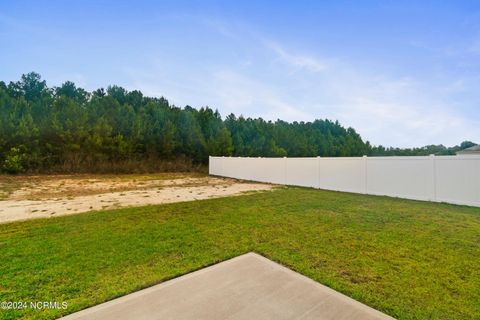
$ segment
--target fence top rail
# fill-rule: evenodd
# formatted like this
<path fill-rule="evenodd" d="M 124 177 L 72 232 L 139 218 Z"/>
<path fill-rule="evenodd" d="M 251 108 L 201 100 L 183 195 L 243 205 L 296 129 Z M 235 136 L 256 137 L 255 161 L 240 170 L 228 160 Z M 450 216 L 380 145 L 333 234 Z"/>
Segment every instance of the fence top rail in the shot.
<path fill-rule="evenodd" d="M 294 159 L 303 160 L 301 159 L 309 160 L 313 159 L 330 160 L 347 160 L 362 159 L 366 158 L 372 160 L 427 160 L 432 158 L 432 157 L 438 160 L 455 160 L 459 159 L 464 160 L 480 160 L 480 155 L 441 155 L 437 156 L 431 155 L 429 156 L 374 156 L 366 157 L 368 156 L 358 157 L 240 157 L 218 156 L 209 156 L 210 158 L 219 159 L 225 158 L 228 159 Z"/>

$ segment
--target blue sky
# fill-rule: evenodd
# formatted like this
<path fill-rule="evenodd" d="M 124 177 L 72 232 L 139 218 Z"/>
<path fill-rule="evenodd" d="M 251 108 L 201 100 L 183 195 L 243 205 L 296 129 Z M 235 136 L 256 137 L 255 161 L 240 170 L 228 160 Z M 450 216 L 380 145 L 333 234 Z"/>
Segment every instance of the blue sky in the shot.
<path fill-rule="evenodd" d="M 116 83 L 130 90 L 139 89 L 148 95 L 163 96 L 178 106 L 210 106 L 219 110 L 223 116 L 232 113 L 274 120 L 278 118 L 289 121 L 308 121 L 318 118 L 338 119 L 343 125 L 354 127 L 364 138 L 377 145 L 408 147 L 436 144 L 455 145 L 464 140 L 480 141 L 480 1 L 234 1 L 130 1 L 0 1 L 0 81 L 18 80 L 23 72 L 37 71 L 53 87 L 69 79 L 90 90 Z"/>

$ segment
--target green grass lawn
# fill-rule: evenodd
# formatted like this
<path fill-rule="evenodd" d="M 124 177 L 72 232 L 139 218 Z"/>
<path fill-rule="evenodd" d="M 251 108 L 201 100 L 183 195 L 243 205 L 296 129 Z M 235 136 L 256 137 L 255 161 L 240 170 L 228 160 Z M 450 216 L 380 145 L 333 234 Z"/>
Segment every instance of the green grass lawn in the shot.
<path fill-rule="evenodd" d="M 284 188 L 270 192 L 200 201 L 98 212 L 0 225 L 0 301 L 68 301 L 68 310 L 33 311 L 0 311 L 0 318 L 53 318 L 76 311 L 247 252 L 254 251 L 399 319 L 480 319 L 480 208 L 467 207 L 299 188 Z"/>

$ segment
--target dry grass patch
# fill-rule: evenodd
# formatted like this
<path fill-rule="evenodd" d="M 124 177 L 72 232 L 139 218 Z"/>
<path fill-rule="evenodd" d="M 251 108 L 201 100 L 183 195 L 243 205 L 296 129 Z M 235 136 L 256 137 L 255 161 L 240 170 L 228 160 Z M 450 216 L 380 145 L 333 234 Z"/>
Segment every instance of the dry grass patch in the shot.
<path fill-rule="evenodd" d="M 245 183 L 234 179 L 218 178 L 197 174 L 166 173 L 168 174 L 142 175 L 120 175 L 116 176 L 106 175 L 46 176 L 33 176 L 7 177 L 8 181 L 3 185 L 9 185 L 8 193 L 0 203 L 0 223 L 13 221 L 78 213 L 96 210 L 177 202 L 240 194 L 240 193 L 253 190 L 267 190 L 272 189 L 270 185 L 254 183 Z"/>
<path fill-rule="evenodd" d="M 138 174 L 106 175 L 98 174 L 60 175 L 0 176 L 0 200 L 37 200 L 57 198 L 70 198 L 79 196 L 90 195 L 121 191 L 144 189 L 173 184 L 196 184 L 209 183 L 204 181 L 207 176 L 199 173 L 159 173 L 155 174 Z"/>

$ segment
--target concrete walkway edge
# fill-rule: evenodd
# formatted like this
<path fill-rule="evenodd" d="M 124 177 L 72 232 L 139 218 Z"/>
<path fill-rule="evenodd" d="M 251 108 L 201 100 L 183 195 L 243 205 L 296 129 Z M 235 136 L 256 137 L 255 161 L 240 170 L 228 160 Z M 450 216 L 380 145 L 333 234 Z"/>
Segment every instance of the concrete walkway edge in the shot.
<path fill-rule="evenodd" d="M 80 319 L 242 319 L 320 319 L 347 319 L 351 320 L 382 319 L 394 319 L 382 313 L 311 279 L 255 253 L 250 252 L 179 277 L 72 314 L 61 319 L 67 320 Z"/>

